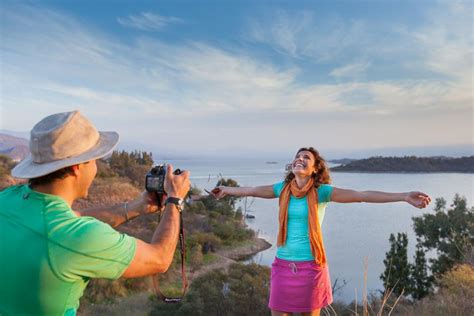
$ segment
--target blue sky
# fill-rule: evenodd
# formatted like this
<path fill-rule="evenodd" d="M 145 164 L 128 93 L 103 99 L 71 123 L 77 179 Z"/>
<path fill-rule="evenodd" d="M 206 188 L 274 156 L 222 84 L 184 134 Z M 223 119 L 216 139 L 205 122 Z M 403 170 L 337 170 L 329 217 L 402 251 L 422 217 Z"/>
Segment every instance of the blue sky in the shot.
<path fill-rule="evenodd" d="M 1 91 L 0 130 L 28 131 L 40 119 L 48 114 L 79 109 L 101 129 L 119 131 L 124 147 L 152 150 L 161 155 L 262 156 L 291 156 L 298 147 L 312 145 L 331 158 L 380 154 L 467 154 L 473 149 L 473 5 L 470 1 L 186 1 L 1 1 Z"/>

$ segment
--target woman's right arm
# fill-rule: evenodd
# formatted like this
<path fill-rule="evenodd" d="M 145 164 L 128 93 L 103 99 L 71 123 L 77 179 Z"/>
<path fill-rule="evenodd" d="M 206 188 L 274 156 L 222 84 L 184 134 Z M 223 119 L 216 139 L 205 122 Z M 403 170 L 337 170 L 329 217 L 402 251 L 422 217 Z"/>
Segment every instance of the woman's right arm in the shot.
<path fill-rule="evenodd" d="M 247 187 L 235 187 L 219 186 L 213 189 L 212 192 L 213 196 L 217 199 L 223 198 L 227 195 L 242 197 L 248 196 L 253 197 L 266 198 L 268 199 L 272 198 L 276 198 L 273 189 L 273 185 L 265 185 L 267 186 Z"/>

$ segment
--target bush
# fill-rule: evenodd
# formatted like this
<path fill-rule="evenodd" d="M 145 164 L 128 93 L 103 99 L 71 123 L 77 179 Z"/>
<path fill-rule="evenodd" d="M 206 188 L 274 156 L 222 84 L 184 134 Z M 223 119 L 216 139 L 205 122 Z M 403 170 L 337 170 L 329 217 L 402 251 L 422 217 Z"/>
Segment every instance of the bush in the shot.
<path fill-rule="evenodd" d="M 119 151 L 114 151 L 108 161 L 109 166 L 112 171 L 123 177 L 128 177 L 132 182 L 136 186 L 140 188 L 144 188 L 145 174 L 152 168 L 153 162 L 152 154 L 150 153 L 138 151 L 134 151 L 130 153 L 124 151 L 118 152 Z"/>
<path fill-rule="evenodd" d="M 187 258 L 189 258 L 189 262 L 191 265 L 192 270 L 195 271 L 200 268 L 203 264 L 204 254 L 203 256 L 202 247 L 199 243 L 191 248 L 188 255 L 187 254 Z"/>
<path fill-rule="evenodd" d="M 118 173 L 111 168 L 109 164 L 105 160 L 101 159 L 98 159 L 97 162 L 97 178 L 106 178 L 117 177 L 118 175 Z"/>
<path fill-rule="evenodd" d="M 194 280 L 190 287 L 189 291 L 181 303 L 177 304 L 174 308 L 170 307 L 163 303 L 156 304 L 155 308 L 151 315 L 161 315 L 166 313 L 168 315 L 270 315 L 270 311 L 267 306 L 269 293 L 269 282 L 270 268 L 254 264 L 247 265 L 239 264 L 234 264 L 229 267 L 228 273 L 221 271 L 214 270 L 203 275 Z"/>
<path fill-rule="evenodd" d="M 196 240 L 201 246 L 204 254 L 208 252 L 209 251 L 213 251 L 218 250 L 222 243 L 222 240 L 213 233 L 211 232 L 199 232 L 194 235 L 194 236 Z"/>
<path fill-rule="evenodd" d="M 151 281 L 149 277 L 143 277 L 145 278 L 125 279 L 112 280 L 100 279 L 92 279 L 89 283 L 83 297 L 81 299 L 81 304 L 84 302 L 97 304 L 98 303 L 110 303 L 115 301 L 119 297 L 126 297 L 132 293 L 142 291 L 148 289 L 150 286 Z"/>
<path fill-rule="evenodd" d="M 461 264 L 456 266 L 439 277 L 436 281 L 440 286 L 436 292 L 420 300 L 413 303 L 408 303 L 398 304 L 395 310 L 395 315 L 418 315 L 422 316 L 441 315 L 471 315 L 474 308 L 474 302 L 472 298 L 474 297 L 474 268 L 468 264 Z"/>
<path fill-rule="evenodd" d="M 1 154 L 0 155 L 0 178 L 2 177 L 9 176 L 11 170 L 16 164 L 11 158 L 5 155 Z"/>
<path fill-rule="evenodd" d="M 404 288 L 404 295 L 410 295 L 415 299 L 421 299 L 432 291 L 433 280 L 440 277 L 454 266 L 466 262 L 472 262 L 474 245 L 474 207 L 469 208 L 465 198 L 456 194 L 450 209 L 446 207 L 446 201 L 442 198 L 436 200 L 434 214 L 430 213 L 417 217 L 413 217 L 414 227 L 418 242 L 416 250 L 414 264 L 409 264 L 406 256 L 408 240 L 405 234 L 398 234 L 397 241 L 392 233 L 390 237 L 391 247 L 384 261 L 386 268 L 381 278 L 384 282 L 385 292 L 389 289 L 399 296 Z M 427 265 L 425 253 L 434 249 L 437 253 L 437 257 L 428 259 L 432 266 Z"/>
<path fill-rule="evenodd" d="M 10 186 L 17 184 L 17 181 L 9 174 L 11 174 L 11 170 L 16 164 L 11 158 L 5 155 L 0 154 L 0 190 L 2 190 Z"/>
<path fill-rule="evenodd" d="M 420 244 L 426 251 L 433 250 L 437 251 L 438 257 L 429 261 L 432 263 L 431 269 L 434 275 L 439 276 L 450 269 L 456 264 L 468 260 L 474 247 L 474 207 L 468 207 L 466 199 L 456 194 L 450 208 L 446 208 L 446 201 L 443 199 L 436 199 L 435 214 L 425 214 L 422 216 L 413 218 L 414 224 L 414 229 Z"/>
<path fill-rule="evenodd" d="M 234 237 L 234 227 L 231 223 L 227 222 L 223 222 L 225 223 L 219 223 L 214 226 L 213 230 L 214 234 L 220 238 L 225 241 L 228 241 Z"/>

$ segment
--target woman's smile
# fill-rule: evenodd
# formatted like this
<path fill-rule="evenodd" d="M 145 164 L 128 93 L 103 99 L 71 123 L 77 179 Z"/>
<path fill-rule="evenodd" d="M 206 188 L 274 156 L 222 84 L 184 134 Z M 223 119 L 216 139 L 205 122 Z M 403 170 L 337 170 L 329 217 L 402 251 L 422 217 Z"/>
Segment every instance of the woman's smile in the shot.
<path fill-rule="evenodd" d="M 305 176 L 310 175 L 315 171 L 314 168 L 315 159 L 310 151 L 300 151 L 296 156 L 293 162 L 292 166 L 292 170 L 295 175 Z"/>
<path fill-rule="evenodd" d="M 294 163 L 294 167 L 297 167 L 306 168 L 306 164 L 305 166 L 304 162 L 299 161 Z"/>

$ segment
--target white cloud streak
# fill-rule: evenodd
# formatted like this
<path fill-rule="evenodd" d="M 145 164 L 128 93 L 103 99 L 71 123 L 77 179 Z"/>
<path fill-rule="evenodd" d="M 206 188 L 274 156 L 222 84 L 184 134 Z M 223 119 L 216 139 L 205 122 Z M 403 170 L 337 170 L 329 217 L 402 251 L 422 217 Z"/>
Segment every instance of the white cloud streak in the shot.
<path fill-rule="evenodd" d="M 369 67 L 370 64 L 367 62 L 363 62 L 365 63 L 355 63 L 343 66 L 335 69 L 330 72 L 329 75 L 338 78 L 355 78 L 359 77 L 364 74 Z"/>
<path fill-rule="evenodd" d="M 161 30 L 165 27 L 169 25 L 183 22 L 183 20 L 179 18 L 173 17 L 168 17 L 160 15 L 155 13 L 149 12 L 143 12 L 137 15 L 130 15 L 126 17 L 118 17 L 117 22 L 123 26 L 127 27 L 141 30 L 146 31 L 154 31 Z"/>
<path fill-rule="evenodd" d="M 103 128 L 124 130 L 131 137 L 143 137 L 151 141 L 164 130 L 175 128 L 178 120 L 180 129 L 172 135 L 186 145 L 190 135 L 205 140 L 212 134 L 214 148 L 227 148 L 231 136 L 243 147 L 283 146 L 280 142 L 291 143 L 291 138 L 283 138 L 293 134 L 295 124 L 308 135 L 323 134 L 332 127 L 326 120 L 338 120 L 339 133 L 348 133 L 355 139 L 361 139 L 361 144 L 398 145 L 403 140 L 405 144 L 418 145 L 406 135 L 393 134 L 390 129 L 397 130 L 411 118 L 417 117 L 421 122 L 409 121 L 414 126 L 422 125 L 425 129 L 405 128 L 423 134 L 417 141 L 437 135 L 437 140 L 445 143 L 472 142 L 467 133 L 473 129 L 468 117 L 472 110 L 472 58 L 470 70 L 468 57 L 472 55 L 472 37 L 462 35 L 470 32 L 469 24 L 460 20 L 450 27 L 438 27 L 439 13 L 433 13 L 433 20 L 406 36 L 408 40 L 418 42 L 417 52 L 424 68 L 441 74 L 446 78 L 361 80 L 374 67 L 368 55 L 364 61 L 337 65 L 327 72 L 328 77 L 338 79 L 339 83 L 315 83 L 299 80 L 303 69 L 295 65 L 282 67 L 268 60 L 262 61 L 248 52 L 193 41 L 171 44 L 142 36 L 130 44 L 119 42 L 99 31 L 87 27 L 70 17 L 51 11 L 25 7 L 22 11 L 5 11 L 1 45 L 2 63 L 2 127 L 10 129 L 29 129 L 39 117 L 55 112 L 79 109 L 100 120 Z M 364 36 L 365 23 L 360 21 L 329 23 L 330 32 L 324 35 L 326 29 L 314 29 L 311 13 L 302 12 L 294 18 L 280 11 L 273 24 L 266 25 L 254 22 L 251 36 L 300 61 L 314 55 L 317 61 L 328 62 L 360 42 L 371 46 L 376 45 Z M 324 140 L 329 145 L 333 141 L 349 148 L 355 143 L 335 134 Z M 392 120 L 377 126 L 385 137 L 373 139 L 372 119 Z M 450 117 L 459 121 L 455 132 L 438 128 L 449 124 L 445 111 L 451 111 Z M 24 113 L 35 113 L 33 117 L 24 118 Z"/>
<path fill-rule="evenodd" d="M 359 20 L 345 21 L 337 17 L 332 17 L 321 20 L 316 20 L 313 12 L 303 10 L 292 14 L 285 11 L 277 10 L 271 16 L 271 18 L 263 20 L 253 19 L 249 22 L 249 26 L 246 31 L 246 36 L 249 40 L 269 45 L 279 52 L 298 59 L 309 58 L 313 58 L 318 62 L 327 62 L 335 60 L 346 50 L 350 49 L 354 52 L 361 51 L 367 39 L 368 29 L 364 21 Z"/>

